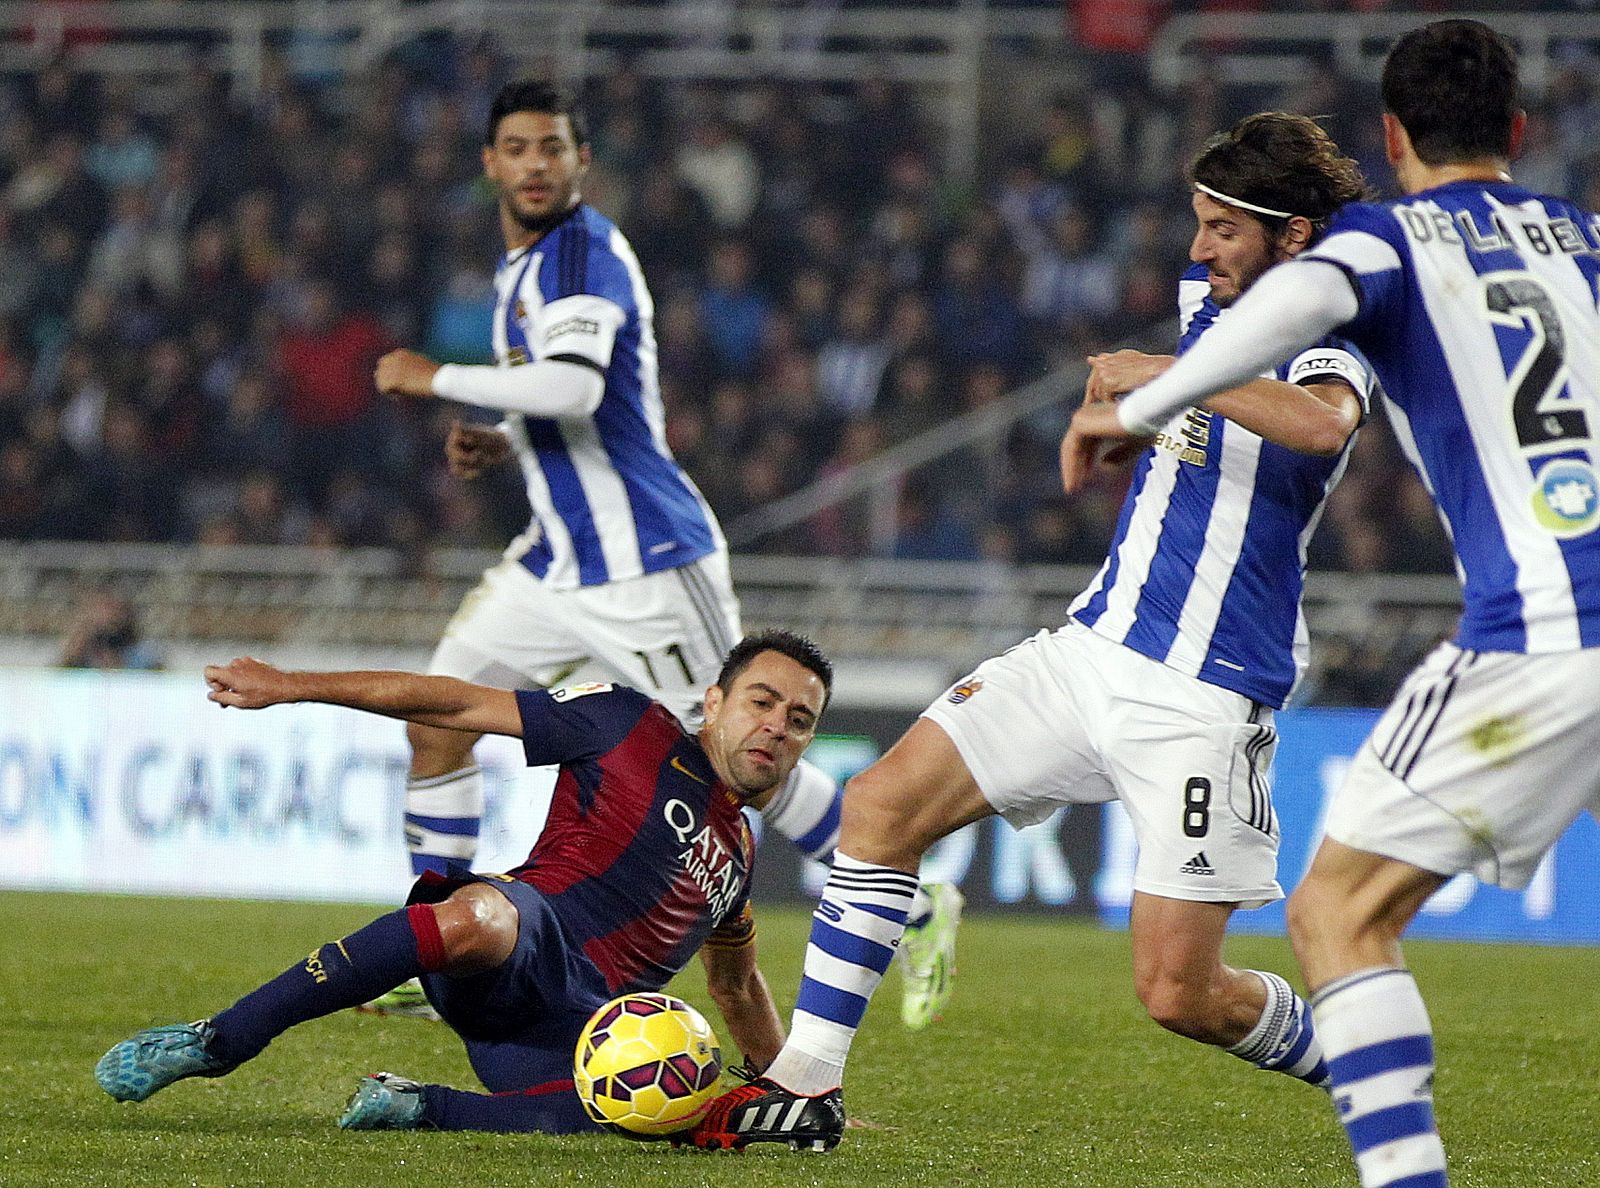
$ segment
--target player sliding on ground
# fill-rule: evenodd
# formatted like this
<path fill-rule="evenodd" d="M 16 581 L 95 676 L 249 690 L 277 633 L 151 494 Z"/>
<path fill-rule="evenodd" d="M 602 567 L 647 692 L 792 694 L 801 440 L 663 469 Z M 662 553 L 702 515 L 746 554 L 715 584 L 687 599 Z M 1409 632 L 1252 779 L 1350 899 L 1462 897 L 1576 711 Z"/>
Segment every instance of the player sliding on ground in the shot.
<path fill-rule="evenodd" d="M 1315 1021 L 1329 1060 L 1335 1101 L 1365 1188 L 1446 1188 L 1446 1161 L 1433 1112 L 1433 1030 L 1417 984 L 1404 965 L 1399 938 L 1426 900 L 1457 872 L 1513 889 L 1527 886 L 1541 858 L 1580 813 L 1600 808 L 1600 365 L 1600 215 L 1514 184 L 1508 170 L 1523 134 L 1515 54 L 1507 39 L 1479 22 L 1450 19 L 1414 30 L 1393 46 L 1381 74 L 1386 152 L 1406 197 L 1391 203 L 1353 205 L 1315 249 L 1267 276 L 1227 323 L 1169 372 L 1114 407 L 1081 410 L 1074 419 L 1067 469 L 1081 478 L 1104 441 L 1137 437 L 1272 359 L 1337 329 L 1368 353 L 1380 378 L 1399 437 L 1447 521 L 1463 578 L 1465 608 L 1454 642 L 1443 643 L 1409 676 L 1328 808 L 1325 839 L 1289 905 L 1290 936 L 1313 997 Z"/>
<path fill-rule="evenodd" d="M 691 1137 L 701 1146 L 738 1146 L 763 1141 L 835 1144 L 841 1136 L 843 1067 L 856 1030 L 900 939 L 921 856 L 932 843 L 970 822 L 997 813 L 1019 826 L 1041 821 L 1062 805 L 1120 798 L 1131 816 L 1139 846 L 1131 920 L 1135 988 L 1152 1019 L 1174 1032 L 1224 1049 L 1255 1065 L 1323 1086 L 1327 1074 L 1305 1004 L 1278 974 L 1228 967 L 1220 955 L 1231 912 L 1282 898 L 1275 876 L 1278 833 L 1267 778 L 1276 738 L 1272 722 L 1306 664 L 1306 635 L 1299 608 L 1305 543 L 1345 459 L 1372 383 L 1363 361 L 1332 339 L 1162 427 L 1138 462 L 1109 559 L 1059 631 L 1044 632 L 983 665 L 934 703 L 890 752 L 847 786 L 840 846 L 814 920 L 789 1041 L 762 1079 L 717 1098 Z M 1267 113 L 1211 141 L 1192 166 L 1196 269 L 1180 285 L 1185 351 L 1272 265 L 1307 250 L 1337 207 L 1366 193 L 1359 171 L 1309 119 Z M 1088 399 L 1109 399 L 1172 365 L 1172 359 L 1120 352 L 1093 360 Z"/>
<path fill-rule="evenodd" d="M 762 1069 L 782 1044 L 782 1027 L 758 966 L 748 886 L 754 845 L 741 807 L 787 779 L 812 737 L 830 692 L 832 666 L 808 640 L 776 630 L 748 637 L 733 649 L 704 698 L 704 725 L 691 736 L 665 707 L 630 689 L 603 683 L 536 692 L 503 692 L 445 677 L 394 673 L 285 673 L 248 658 L 205 669 L 212 701 L 249 710 L 298 700 L 338 704 L 442 728 L 522 737 L 530 765 L 560 764 L 547 823 L 525 864 L 505 874 L 424 873 L 405 907 L 321 948 L 210 1019 L 149 1029 L 115 1045 L 95 1067 L 98 1084 L 118 1101 L 141 1101 L 183 1077 L 227 1075 L 295 1024 L 351 1007 L 417 976 L 429 1001 L 461 1037 L 487 1095 L 380 1074 L 363 1078 L 338 1125 L 345 1128 L 572 1132 L 597 1128 L 585 1117 L 572 1083 L 575 1042 L 592 1012 L 617 994 L 660 989 L 700 950 L 711 994 L 748 1066 Z"/>

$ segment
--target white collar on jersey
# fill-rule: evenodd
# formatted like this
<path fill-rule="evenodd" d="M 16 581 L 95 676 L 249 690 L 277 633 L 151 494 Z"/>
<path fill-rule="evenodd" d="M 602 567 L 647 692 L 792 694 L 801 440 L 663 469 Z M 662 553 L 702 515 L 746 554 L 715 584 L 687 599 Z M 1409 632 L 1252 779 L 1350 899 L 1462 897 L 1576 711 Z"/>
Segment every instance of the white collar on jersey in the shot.
<path fill-rule="evenodd" d="M 1277 218 L 1289 218 L 1296 217 L 1293 213 L 1268 208 L 1233 197 L 1199 182 L 1194 182 L 1194 188 L 1220 202 L 1256 213 Z"/>

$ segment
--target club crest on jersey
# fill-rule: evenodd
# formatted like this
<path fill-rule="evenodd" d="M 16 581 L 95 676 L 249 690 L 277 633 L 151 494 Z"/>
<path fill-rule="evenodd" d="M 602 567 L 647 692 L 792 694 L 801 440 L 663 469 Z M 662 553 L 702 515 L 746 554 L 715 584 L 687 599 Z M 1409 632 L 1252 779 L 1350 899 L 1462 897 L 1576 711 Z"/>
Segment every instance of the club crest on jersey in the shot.
<path fill-rule="evenodd" d="M 614 686 L 610 683 L 587 682 L 563 687 L 551 691 L 551 698 L 558 702 L 564 702 L 593 694 L 611 691 Z"/>
<path fill-rule="evenodd" d="M 946 699 L 952 704 L 962 704 L 983 688 L 984 681 L 980 678 L 975 676 L 969 676 L 952 688 Z"/>
<path fill-rule="evenodd" d="M 1576 537 L 1594 530 L 1600 523 L 1600 481 L 1593 468 L 1583 461 L 1571 458 L 1562 458 L 1551 462 L 1538 472 L 1531 498 L 1534 515 L 1540 526 L 1560 538 Z"/>

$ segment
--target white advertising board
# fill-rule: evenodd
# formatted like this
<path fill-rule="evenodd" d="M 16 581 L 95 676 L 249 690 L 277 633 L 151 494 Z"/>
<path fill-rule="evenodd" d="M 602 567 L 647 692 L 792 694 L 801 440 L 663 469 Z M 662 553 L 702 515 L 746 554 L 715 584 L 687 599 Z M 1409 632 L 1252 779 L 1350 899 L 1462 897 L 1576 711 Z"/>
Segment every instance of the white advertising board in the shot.
<path fill-rule="evenodd" d="M 199 674 L 60 671 L 0 668 L 0 887 L 382 902 L 402 899 L 411 880 L 401 829 L 407 756 L 402 723 L 337 707 L 292 705 L 251 712 L 223 709 L 207 701 Z M 488 805 L 476 868 L 494 870 L 513 866 L 527 853 L 547 811 L 552 771 L 526 769 L 519 739 L 484 738 L 476 752 L 488 775 Z"/>

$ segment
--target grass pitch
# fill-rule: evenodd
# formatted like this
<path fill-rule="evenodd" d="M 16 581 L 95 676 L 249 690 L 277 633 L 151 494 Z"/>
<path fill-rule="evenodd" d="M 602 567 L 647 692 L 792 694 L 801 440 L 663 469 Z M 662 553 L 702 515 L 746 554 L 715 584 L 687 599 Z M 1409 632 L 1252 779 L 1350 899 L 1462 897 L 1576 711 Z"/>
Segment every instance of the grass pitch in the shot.
<path fill-rule="evenodd" d="M 686 1152 L 604 1136 L 570 1139 L 435 1133 L 343 1134 L 333 1125 L 358 1074 L 381 1069 L 464 1087 L 475 1086 L 460 1046 L 444 1026 L 344 1013 L 297 1028 L 229 1078 L 181 1082 L 141 1105 L 115 1104 L 96 1087 L 90 1069 L 105 1049 L 138 1028 L 210 1014 L 326 940 L 365 923 L 376 912 L 363 907 L 0 893 L 0 1185 L 290 1185 L 324 1188 L 467 1184 L 733 1186 L 1069 1185 L 1097 1188 L 1256 1188 L 1354 1185 L 1344 1141 L 1325 1099 L 1313 1090 L 1159 1031 L 1132 998 L 1126 935 L 1046 918 L 972 918 L 964 927 L 956 997 L 944 1020 L 917 1036 L 899 1027 L 894 974 L 876 1003 L 854 1052 L 846 1105 L 872 1127 L 856 1129 L 827 1157 L 760 1148 L 742 1156 Z M 1415 943 L 1408 949 L 1437 1024 L 1441 1116 L 1458 1188 L 1599 1185 L 1600 951 Z M 763 963 L 785 1010 L 797 982 L 808 915 L 768 910 L 762 914 Z M 1241 936 L 1230 943 L 1230 961 L 1289 971 L 1285 942 Z M 699 970 L 690 969 L 675 990 L 705 1006 Z"/>

